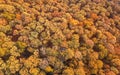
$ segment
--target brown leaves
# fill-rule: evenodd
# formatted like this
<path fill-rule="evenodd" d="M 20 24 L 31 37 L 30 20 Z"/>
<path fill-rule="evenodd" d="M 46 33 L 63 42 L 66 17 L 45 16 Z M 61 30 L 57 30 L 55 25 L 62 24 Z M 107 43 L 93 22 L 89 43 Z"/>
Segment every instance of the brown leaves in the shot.
<path fill-rule="evenodd" d="M 87 45 L 91 47 L 91 49 L 94 45 L 94 42 L 91 40 L 89 39 L 85 41 Z"/>
<path fill-rule="evenodd" d="M 119 47 L 115 47 L 115 53 L 119 55 L 120 55 L 120 45 Z"/>
<path fill-rule="evenodd" d="M 23 28 L 23 26 L 21 25 L 17 25 L 14 27 L 18 30 L 24 29 Z"/>
<path fill-rule="evenodd" d="M 112 71 L 108 71 L 110 72 L 106 72 L 105 75 L 117 75 Z"/>
<path fill-rule="evenodd" d="M 113 54 L 115 54 L 114 46 L 112 44 L 108 43 L 106 47 L 107 47 L 108 51 Z"/>
<path fill-rule="evenodd" d="M 64 14 L 62 12 L 54 11 L 54 12 L 50 14 L 54 17 L 60 17 Z"/>

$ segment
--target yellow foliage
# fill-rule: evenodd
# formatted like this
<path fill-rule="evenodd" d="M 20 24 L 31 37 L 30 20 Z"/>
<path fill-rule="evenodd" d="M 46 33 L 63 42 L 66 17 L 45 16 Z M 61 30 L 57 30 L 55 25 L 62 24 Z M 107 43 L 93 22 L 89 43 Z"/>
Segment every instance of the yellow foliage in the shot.
<path fill-rule="evenodd" d="M 0 10 L 4 10 L 6 12 L 14 13 L 16 10 L 14 6 L 6 4 L 0 4 Z"/>
<path fill-rule="evenodd" d="M 65 58 L 65 60 L 70 59 L 73 57 L 74 57 L 74 50 L 69 49 L 65 51 L 63 55 Z"/>
<path fill-rule="evenodd" d="M 89 67 L 92 68 L 97 69 L 97 65 L 95 61 L 89 61 Z"/>
<path fill-rule="evenodd" d="M 84 25 L 86 25 L 90 26 L 94 24 L 92 20 L 90 19 L 85 20 L 83 21 Z"/>
<path fill-rule="evenodd" d="M 39 69 L 37 68 L 31 68 L 30 71 L 31 74 L 34 75 L 38 75 L 39 71 Z"/>
<path fill-rule="evenodd" d="M 74 19 L 70 19 L 70 25 L 78 25 L 79 23 L 79 21 Z"/>
<path fill-rule="evenodd" d="M 17 44 L 17 45 L 20 49 L 24 49 L 27 45 L 26 43 L 18 41 Z"/>
<path fill-rule="evenodd" d="M 6 48 L 0 48 L 0 57 L 4 56 L 6 52 Z"/>
<path fill-rule="evenodd" d="M 96 63 L 98 68 L 101 69 L 103 66 L 103 62 L 101 60 L 97 60 Z"/>
<path fill-rule="evenodd" d="M 90 72 L 91 70 L 91 74 L 93 74 L 97 75 L 98 69 L 91 69 Z"/>
<path fill-rule="evenodd" d="M 48 65 L 45 69 L 46 72 L 53 72 L 53 69 L 49 66 Z"/>
<path fill-rule="evenodd" d="M 15 18 L 15 15 L 7 12 L 3 12 L 5 13 L 1 14 L 1 16 L 9 20 L 11 20 Z"/>
<path fill-rule="evenodd" d="M 42 71 L 37 75 L 46 75 L 44 71 Z"/>
<path fill-rule="evenodd" d="M 86 75 L 84 69 L 85 68 L 80 67 L 82 68 L 75 69 L 75 75 Z"/>
<path fill-rule="evenodd" d="M 114 66 L 120 66 L 120 59 L 116 58 L 117 59 L 113 59 L 112 62 Z"/>
<path fill-rule="evenodd" d="M 69 68 L 65 69 L 62 73 L 62 75 L 74 75 L 74 72 L 72 68 Z"/>

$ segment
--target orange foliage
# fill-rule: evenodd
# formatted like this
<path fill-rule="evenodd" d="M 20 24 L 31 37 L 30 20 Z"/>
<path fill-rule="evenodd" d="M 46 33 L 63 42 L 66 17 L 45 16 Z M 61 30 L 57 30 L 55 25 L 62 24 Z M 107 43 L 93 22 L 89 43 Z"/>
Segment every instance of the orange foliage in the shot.
<path fill-rule="evenodd" d="M 21 15 L 20 14 L 16 14 L 16 19 L 20 20 L 21 19 Z"/>
<path fill-rule="evenodd" d="M 2 18 L 0 18 L 0 25 L 6 25 L 7 23 L 6 19 Z"/>
<path fill-rule="evenodd" d="M 91 13 L 91 18 L 95 20 L 99 18 L 98 17 L 97 14 L 93 13 Z"/>
<path fill-rule="evenodd" d="M 4 0 L 0 0 L 0 3 L 5 3 L 5 1 Z"/>
<path fill-rule="evenodd" d="M 61 45 L 63 47 L 68 47 L 67 41 L 63 41 Z"/>
<path fill-rule="evenodd" d="M 82 26 L 83 26 L 83 22 L 79 22 L 79 25 Z"/>

